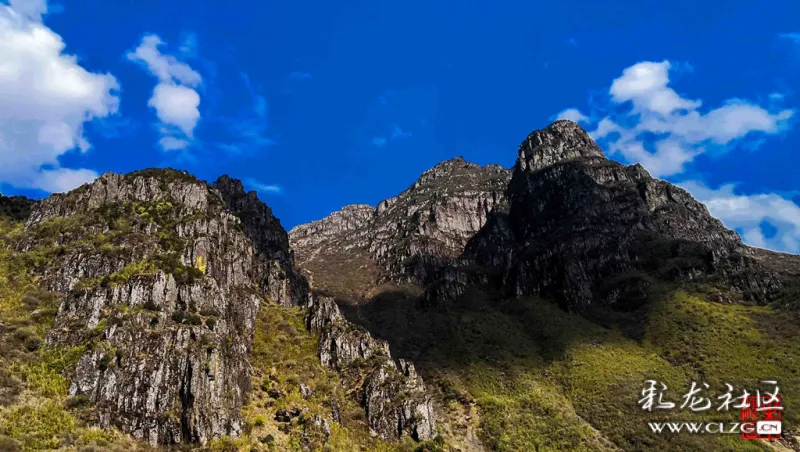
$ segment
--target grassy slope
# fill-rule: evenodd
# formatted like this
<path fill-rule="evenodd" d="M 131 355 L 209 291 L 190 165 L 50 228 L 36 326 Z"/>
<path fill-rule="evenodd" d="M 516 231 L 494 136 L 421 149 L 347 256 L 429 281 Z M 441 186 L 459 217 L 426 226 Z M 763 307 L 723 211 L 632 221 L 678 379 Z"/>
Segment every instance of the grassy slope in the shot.
<path fill-rule="evenodd" d="M 654 301 L 639 312 L 615 318 L 615 327 L 604 327 L 585 318 L 562 311 L 553 304 L 533 298 L 501 302 L 476 291 L 467 294 L 445 313 L 415 315 L 409 304 L 397 303 L 399 312 L 384 305 L 380 310 L 359 312 L 367 327 L 386 336 L 404 339 L 396 347 L 414 358 L 430 385 L 438 388 L 438 397 L 445 409 L 447 442 L 467 449 L 470 431 L 476 431 L 487 449 L 506 451 L 533 450 L 596 450 L 615 447 L 626 450 L 767 450 L 765 443 L 741 440 L 735 435 L 655 435 L 647 432 L 647 420 L 737 420 L 738 411 L 704 416 L 687 411 L 644 413 L 637 405 L 645 378 L 662 380 L 674 391 L 667 394 L 679 403 L 691 380 L 708 382 L 712 387 L 708 395 L 715 397 L 728 381 L 736 387 L 758 388 L 759 379 L 777 379 L 785 399 L 784 427 L 796 430 L 800 392 L 800 348 L 796 315 L 768 307 L 725 305 L 705 301 L 702 295 L 664 288 Z M 411 317 L 408 327 L 398 327 L 397 318 Z M 622 332 L 636 330 L 636 334 Z"/>

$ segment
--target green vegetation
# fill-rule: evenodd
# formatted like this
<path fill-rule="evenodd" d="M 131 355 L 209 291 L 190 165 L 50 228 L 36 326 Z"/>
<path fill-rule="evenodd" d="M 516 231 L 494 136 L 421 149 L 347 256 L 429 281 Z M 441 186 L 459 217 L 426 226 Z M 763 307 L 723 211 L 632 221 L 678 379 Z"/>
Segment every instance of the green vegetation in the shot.
<path fill-rule="evenodd" d="M 73 369 L 86 347 L 43 347 L 46 329 L 51 327 L 58 307 L 58 296 L 38 289 L 37 265 L 29 266 L 32 262 L 45 261 L 47 256 L 52 255 L 51 234 L 64 234 L 77 224 L 76 220 L 55 219 L 44 222 L 44 232 L 38 229 L 24 233 L 20 224 L 0 218 L 0 422 L 0 450 L 16 451 L 61 449 L 70 450 L 144 450 L 149 449 L 112 429 L 101 430 L 87 426 L 83 418 L 94 409 L 86 396 L 67 397 L 68 375 Z M 45 245 L 22 252 L 13 252 L 11 245 L 25 239 L 30 234 L 40 234 Z"/>
<path fill-rule="evenodd" d="M 797 313 L 768 307 L 725 305 L 706 301 L 703 295 L 656 284 L 651 287 L 651 302 L 631 313 L 594 313 L 587 317 L 567 313 L 550 302 L 533 298 L 509 300 L 473 289 L 445 311 L 416 312 L 416 297 L 400 288 L 389 288 L 351 315 L 363 319 L 367 329 L 392 340 L 393 355 L 411 358 L 445 410 L 442 428 L 447 444 L 467 448 L 474 433 L 492 450 L 505 451 L 534 450 L 596 450 L 612 447 L 630 450 L 765 450 L 765 444 L 742 440 L 735 435 L 656 435 L 648 432 L 647 421 L 686 420 L 736 421 L 739 411 L 716 413 L 717 397 L 725 391 L 724 382 L 734 385 L 736 397 L 743 389 L 774 388 L 758 384 L 761 380 L 776 379 L 785 398 L 784 425 L 798 425 L 800 346 L 796 339 L 800 330 Z M 703 396 L 712 398 L 714 409 L 702 414 L 684 410 L 645 413 L 637 404 L 646 379 L 662 380 L 669 388 L 664 398 L 680 404 L 692 381 L 708 383 L 711 387 Z"/>
<path fill-rule="evenodd" d="M 151 178 L 155 178 L 159 180 L 159 182 L 166 184 L 173 182 L 198 183 L 204 183 L 186 171 L 178 170 L 170 168 L 149 168 L 143 170 L 135 171 L 124 175 L 125 180 L 132 180 L 138 177 Z"/>
<path fill-rule="evenodd" d="M 259 313 L 250 360 L 254 368 L 253 389 L 242 412 L 248 425 L 246 435 L 236 439 L 226 438 L 212 442 L 210 450 L 230 450 L 249 451 L 253 448 L 272 451 L 300 451 L 307 447 L 315 451 L 350 451 L 365 450 L 383 452 L 413 451 L 419 445 L 408 439 L 392 444 L 370 437 L 362 408 L 345 392 L 338 374 L 322 367 L 318 358 L 318 339 L 306 331 L 300 308 L 283 308 L 271 302 L 263 302 Z M 315 429 L 312 422 L 315 415 L 327 419 L 332 433 L 328 439 L 321 431 Z M 278 411 L 296 409 L 304 410 L 290 422 L 280 422 L 274 419 Z M 341 414 L 341 422 L 335 422 L 330 418 L 335 404 Z M 304 397 L 300 390 L 301 383 L 313 392 Z M 430 444 L 429 452 L 436 451 Z"/>
<path fill-rule="evenodd" d="M 27 218 L 34 203 L 34 201 L 20 196 L 13 196 L 9 197 L 0 195 L 0 218 L 4 218 L 10 221 L 23 221 Z"/>
<path fill-rule="evenodd" d="M 63 439 L 77 430 L 77 421 L 58 402 L 50 400 L 39 406 L 31 405 L 16 406 L 6 411 L 0 419 L 0 432 L 5 435 L 19 442 L 23 448 L 37 450 L 59 448 Z"/>

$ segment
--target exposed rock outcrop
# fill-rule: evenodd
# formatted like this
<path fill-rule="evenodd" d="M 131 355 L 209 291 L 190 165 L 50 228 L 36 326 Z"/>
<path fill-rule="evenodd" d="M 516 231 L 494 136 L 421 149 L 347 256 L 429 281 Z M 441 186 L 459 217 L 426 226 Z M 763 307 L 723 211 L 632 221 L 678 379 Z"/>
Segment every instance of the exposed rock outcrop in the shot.
<path fill-rule="evenodd" d="M 438 271 L 444 264 L 458 258 L 468 240 L 483 227 L 489 213 L 505 204 L 504 192 L 511 173 L 498 165 L 478 166 L 459 157 L 439 164 L 422 174 L 416 182 L 398 196 L 384 200 L 374 208 L 363 205 L 347 206 L 322 220 L 295 227 L 289 232 L 292 247 L 296 250 L 298 264 L 319 277 L 318 289 L 334 295 L 342 295 L 348 288 L 330 287 L 333 279 L 326 276 L 326 269 L 335 266 L 342 270 L 339 275 L 356 272 L 367 276 L 366 280 L 350 281 L 349 287 L 364 286 L 385 281 L 425 283 L 435 278 Z"/>
<path fill-rule="evenodd" d="M 298 251 L 298 264 L 317 276 L 315 282 L 325 292 L 340 297 L 344 290 L 325 290 L 341 277 L 328 270 L 333 266 L 344 269 L 349 286 L 364 286 L 366 282 L 351 275 L 366 275 L 377 282 L 412 283 L 425 287 L 424 304 L 432 305 L 459 297 L 471 284 L 490 284 L 512 295 L 538 294 L 557 299 L 569 310 L 581 310 L 596 302 L 620 309 L 634 309 L 643 303 L 648 287 L 656 280 L 699 283 L 718 288 L 720 300 L 766 302 L 782 288 L 782 277 L 764 266 L 762 256 L 743 244 L 736 233 L 726 228 L 684 190 L 672 184 L 652 178 L 640 164 L 627 166 L 608 160 L 589 134 L 573 121 L 561 120 L 530 134 L 519 147 L 517 161 L 511 173 L 494 165 L 483 167 L 456 159 L 444 162 L 425 172 L 411 187 L 398 196 L 379 203 L 374 212 L 364 206 L 346 208 L 321 221 L 297 227 L 290 232 L 291 245 Z"/>
<path fill-rule="evenodd" d="M 308 309 L 306 321 L 309 329 L 320 335 L 320 359 L 323 364 L 349 376 L 345 381 L 351 390 L 357 391 L 361 402 L 365 408 L 367 419 L 371 432 L 383 439 L 395 439 L 407 434 L 418 440 L 432 439 L 436 433 L 436 420 L 432 402 L 426 392 L 423 381 L 416 373 L 413 364 L 404 360 L 393 360 L 387 342 L 373 338 L 368 332 L 344 319 L 333 299 L 328 297 L 313 297 Z"/>
<path fill-rule="evenodd" d="M 574 122 L 563 120 L 532 134 L 522 143 L 507 194 L 510 206 L 508 215 L 496 215 L 466 247 L 465 258 L 487 267 L 500 269 L 505 287 L 516 294 L 542 294 L 560 299 L 569 309 L 580 310 L 597 301 L 627 309 L 635 307 L 643 301 L 641 296 L 650 276 L 673 281 L 698 281 L 721 286 L 750 300 L 766 301 L 781 288 L 780 278 L 757 263 L 736 233 L 727 229 L 684 190 L 669 183 L 652 178 L 641 165 L 625 166 L 607 159 L 585 131 Z"/>
<path fill-rule="evenodd" d="M 247 358 L 259 305 L 268 297 L 285 306 L 300 304 L 306 297 L 305 280 L 294 274 L 285 231 L 267 208 L 252 194 L 245 194 L 240 183 L 223 177 L 213 187 L 187 174 L 171 170 L 148 170 L 127 175 L 108 174 L 68 194 L 51 196 L 36 205 L 25 226 L 29 237 L 19 245 L 23 249 L 52 242 L 52 260 L 39 270 L 43 288 L 64 294 L 54 325 L 47 335 L 47 345 L 80 347 L 82 352 L 69 389 L 70 395 L 84 395 L 97 405 L 98 425 L 117 428 L 154 444 L 203 443 L 215 437 L 240 434 L 243 427 L 240 411 L 250 384 L 250 369 Z"/>

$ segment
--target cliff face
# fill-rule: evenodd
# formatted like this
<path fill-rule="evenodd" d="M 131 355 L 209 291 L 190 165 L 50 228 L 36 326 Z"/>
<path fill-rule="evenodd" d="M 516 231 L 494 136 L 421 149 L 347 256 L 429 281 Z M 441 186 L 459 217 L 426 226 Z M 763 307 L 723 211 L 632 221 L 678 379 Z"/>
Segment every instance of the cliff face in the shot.
<path fill-rule="evenodd" d="M 357 391 L 359 403 L 365 408 L 367 421 L 371 432 L 384 439 L 397 439 L 407 434 L 417 440 L 428 440 L 436 437 L 436 417 L 433 404 L 422 380 L 417 374 L 412 363 L 402 359 L 392 360 L 388 342 L 376 339 L 367 331 L 345 320 L 331 297 L 312 298 L 306 320 L 309 330 L 320 335 L 319 356 L 322 364 L 345 375 L 345 384 L 348 389 Z"/>
<path fill-rule="evenodd" d="M 299 257 L 298 264 L 315 276 L 316 287 L 340 298 L 364 297 L 368 290 L 350 291 L 340 283 L 346 278 L 349 287 L 370 288 L 381 282 L 415 283 L 426 288 L 424 303 L 431 305 L 457 298 L 471 284 L 492 284 L 510 295 L 542 295 L 558 299 L 568 310 L 583 310 L 595 302 L 628 311 L 644 303 L 646 291 L 654 279 L 707 284 L 719 289 L 715 296 L 729 301 L 740 299 L 762 302 L 772 299 L 784 284 L 778 274 L 766 269 L 736 233 L 727 229 L 683 189 L 651 177 L 641 165 L 626 166 L 606 159 L 601 149 L 581 127 L 570 121 L 559 121 L 528 136 L 519 147 L 517 161 L 511 173 L 497 166 L 482 167 L 456 159 L 436 165 L 399 196 L 382 201 L 375 209 L 363 205 L 349 206 L 320 221 L 296 227 L 290 233 L 291 242 Z M 329 273 L 331 267 L 347 270 L 336 275 Z"/>
<path fill-rule="evenodd" d="M 105 174 L 92 184 L 65 195 L 51 196 L 35 206 L 25 225 L 26 237 L 18 244 L 20 251 L 52 247 L 52 258 L 39 270 L 41 288 L 63 295 L 55 320 L 47 335 L 48 347 L 83 347 L 68 391 L 71 396 L 87 396 L 97 407 L 100 427 L 114 427 L 152 443 L 204 443 L 215 437 L 240 434 L 243 428 L 240 411 L 251 380 L 247 357 L 259 306 L 269 298 L 286 307 L 302 303 L 306 296 L 305 281 L 294 274 L 285 232 L 266 206 L 242 190 L 241 184 L 225 178 L 210 186 L 184 173 L 168 170 L 152 170 L 127 175 Z"/>
<path fill-rule="evenodd" d="M 644 302 L 644 290 L 653 279 L 711 284 L 748 300 L 766 302 L 782 288 L 780 277 L 760 265 L 736 233 L 727 229 L 684 190 L 669 183 L 653 179 L 641 165 L 625 166 L 607 159 L 585 131 L 572 121 L 558 121 L 547 128 L 533 133 L 522 143 L 507 194 L 510 205 L 508 215 L 496 214 L 483 231 L 475 236 L 466 248 L 464 257 L 481 265 L 502 270 L 504 287 L 516 295 L 540 294 L 559 299 L 569 309 L 581 310 L 596 302 L 615 306 L 621 309 L 632 309 Z"/>
<path fill-rule="evenodd" d="M 213 440 L 246 436 L 252 442 L 253 422 L 268 430 L 280 424 L 283 446 L 298 438 L 308 447 L 322 445 L 331 435 L 331 422 L 343 421 L 335 389 L 344 384 L 367 421 L 364 427 L 346 420 L 350 437 L 363 428 L 382 440 L 393 441 L 407 435 L 424 442 L 436 435 L 436 419 L 423 382 L 410 363 L 391 358 L 388 345 L 346 321 L 331 300 L 312 298 L 307 280 L 295 272 L 287 231 L 253 192 L 245 193 L 241 182 L 225 176 L 209 185 L 182 171 L 153 169 L 122 175 L 109 173 L 67 194 L 54 195 L 36 203 L 19 198 L 0 197 L 0 226 L 24 219 L 24 228 L 14 227 L 8 235 L 1 235 L 3 252 L 11 252 L 14 262 L 46 298 L 57 300 L 52 322 L 41 316 L 46 333 L 44 350 L 70 355 L 70 364 L 59 364 L 55 378 L 67 377 L 66 392 L 70 400 L 80 400 L 92 407 L 86 422 L 104 429 L 114 428 L 153 445 L 206 444 Z M 280 340 L 289 332 L 298 340 L 309 342 L 320 336 L 316 359 L 343 380 L 319 390 L 313 416 L 306 406 L 290 399 L 287 394 L 298 390 L 304 398 L 310 397 L 310 389 L 289 375 L 274 375 L 268 364 L 279 356 L 308 357 L 278 350 Z M 22 333 L 4 329 L 7 312 L 18 305 L 0 299 L 0 342 Z M 300 311 L 309 319 L 301 332 L 286 322 Z M 0 355 L 0 362 L 11 367 L 34 357 L 12 357 L 9 363 Z M 243 412 L 268 414 L 270 421 L 246 419 Z M 13 321 L 26 328 L 28 314 L 23 309 Z M 1 273 L 0 294 L 5 293 L 9 276 Z M 269 319 L 278 322 L 278 331 L 255 331 L 270 327 Z M 256 332 L 261 337 L 256 355 L 253 351 Z M 271 372 L 268 386 L 260 382 L 266 372 Z M 283 410 L 271 407 L 275 403 L 288 405 Z M 5 421 L 0 409 L 0 436 Z M 269 405 L 258 401 L 268 393 Z M 272 434 L 259 440 L 275 441 Z"/>
<path fill-rule="evenodd" d="M 366 288 L 382 282 L 410 282 L 424 284 L 436 277 L 436 272 L 446 263 L 459 258 L 468 240 L 485 225 L 488 214 L 505 203 L 505 188 L 510 178 L 510 172 L 497 165 L 480 166 L 457 158 L 439 164 L 424 173 L 414 184 L 397 196 L 380 202 L 375 208 L 364 205 L 347 206 L 324 219 L 293 228 L 289 233 L 292 247 L 296 251 L 298 265 L 312 273 L 317 288 L 331 294 L 346 297 L 364 297 Z M 349 279 L 345 285 L 327 273 L 332 266 L 339 268 L 338 277 Z"/>

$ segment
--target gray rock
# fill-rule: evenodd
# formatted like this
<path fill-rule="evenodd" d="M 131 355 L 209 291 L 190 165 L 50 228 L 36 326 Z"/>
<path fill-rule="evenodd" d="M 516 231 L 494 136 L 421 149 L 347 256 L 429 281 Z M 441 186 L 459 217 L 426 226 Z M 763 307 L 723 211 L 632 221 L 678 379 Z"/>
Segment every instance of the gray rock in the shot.
<path fill-rule="evenodd" d="M 250 367 L 247 359 L 259 307 L 266 296 L 285 306 L 304 304 L 307 291 L 305 279 L 294 274 L 286 233 L 267 207 L 252 194 L 245 194 L 240 183 L 224 177 L 212 186 L 175 170 L 147 170 L 127 175 L 108 174 L 69 193 L 50 197 L 36 204 L 24 227 L 30 232 L 54 217 L 84 218 L 84 230 L 70 231 L 70 240 L 111 232 L 104 216 L 110 208 L 119 210 L 131 229 L 117 238 L 125 252 L 109 254 L 91 248 L 66 246 L 64 252 L 41 270 L 43 287 L 64 294 L 54 324 L 47 334 L 47 345 L 90 345 L 80 358 L 71 380 L 69 395 L 85 395 L 96 404 L 100 427 L 114 427 L 153 444 L 206 443 L 215 437 L 240 435 L 243 427 L 240 410 L 250 386 Z M 133 263 L 152 262 L 169 258 L 174 270 L 151 271 L 126 277 L 120 282 L 78 287 L 82 280 L 101 280 Z M 136 210 L 159 207 L 157 220 Z M 33 233 L 23 249 L 34 247 L 39 237 Z M 165 237 L 181 247 L 166 249 Z M 181 270 L 181 279 L 171 272 Z"/>
<path fill-rule="evenodd" d="M 736 233 L 727 229 L 684 190 L 667 182 L 653 179 L 641 165 L 626 166 L 606 159 L 599 148 L 582 128 L 573 122 L 562 120 L 532 134 L 522 143 L 507 194 L 510 206 L 508 215 L 497 215 L 466 245 L 465 260 L 500 270 L 503 286 L 514 295 L 540 294 L 560 299 L 570 310 L 582 310 L 595 301 L 631 310 L 644 301 L 644 288 L 649 282 L 640 275 L 672 281 L 695 281 L 721 286 L 750 300 L 766 301 L 781 288 L 780 278 L 757 263 Z"/>
<path fill-rule="evenodd" d="M 374 338 L 368 333 L 345 320 L 331 297 L 312 297 L 307 314 L 307 322 L 311 330 L 320 334 L 320 359 L 323 364 L 345 374 L 363 374 L 363 380 L 346 380 L 344 384 L 361 384 L 355 389 L 363 394 L 363 404 L 371 431 L 374 435 L 386 440 L 399 438 L 404 435 L 409 435 L 418 440 L 432 439 L 436 433 L 436 418 L 432 402 L 426 391 L 424 383 L 414 370 L 413 364 L 403 360 L 393 360 L 390 354 L 388 343 Z"/>
<path fill-rule="evenodd" d="M 312 271 L 320 267 L 337 265 L 337 258 L 344 254 L 355 255 L 363 253 L 370 262 L 359 266 L 370 265 L 376 268 L 375 283 L 389 281 L 406 281 L 424 284 L 437 277 L 436 273 L 442 265 L 458 258 L 468 240 L 483 227 L 490 213 L 505 204 L 504 191 L 511 173 L 498 165 L 478 166 L 459 157 L 439 164 L 422 174 L 419 180 L 398 196 L 380 202 L 376 208 L 363 205 L 347 206 L 323 219 L 293 228 L 289 233 L 291 245 L 297 254 L 298 264 Z M 318 289 L 325 291 L 324 280 Z"/>

